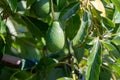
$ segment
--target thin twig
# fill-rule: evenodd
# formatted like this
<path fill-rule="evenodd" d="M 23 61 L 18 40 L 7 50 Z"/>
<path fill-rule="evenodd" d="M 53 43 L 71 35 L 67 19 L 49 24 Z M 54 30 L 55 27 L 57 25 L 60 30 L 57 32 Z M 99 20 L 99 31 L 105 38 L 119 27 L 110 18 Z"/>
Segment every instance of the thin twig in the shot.
<path fill-rule="evenodd" d="M 50 0 L 51 5 L 51 9 L 53 20 L 55 20 L 55 15 L 54 11 L 53 0 Z"/>

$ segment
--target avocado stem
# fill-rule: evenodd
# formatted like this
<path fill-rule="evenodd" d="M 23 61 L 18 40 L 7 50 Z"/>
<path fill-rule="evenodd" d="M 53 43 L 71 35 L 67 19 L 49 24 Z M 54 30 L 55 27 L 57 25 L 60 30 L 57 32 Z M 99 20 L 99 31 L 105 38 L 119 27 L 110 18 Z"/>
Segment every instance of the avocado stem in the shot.
<path fill-rule="evenodd" d="M 51 7 L 52 17 L 54 21 L 55 19 L 55 15 L 54 11 L 53 0 L 50 0 Z"/>

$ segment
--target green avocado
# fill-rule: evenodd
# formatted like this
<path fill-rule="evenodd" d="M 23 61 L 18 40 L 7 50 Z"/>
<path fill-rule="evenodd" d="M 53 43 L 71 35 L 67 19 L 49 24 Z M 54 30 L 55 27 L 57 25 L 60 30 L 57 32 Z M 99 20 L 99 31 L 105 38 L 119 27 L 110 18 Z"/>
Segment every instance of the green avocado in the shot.
<path fill-rule="evenodd" d="M 52 24 L 52 26 L 48 29 L 46 37 L 46 43 L 47 47 L 50 51 L 54 53 L 60 50 L 64 47 L 65 40 L 64 33 L 59 22 L 58 21 L 54 21 Z"/>
<path fill-rule="evenodd" d="M 44 18 L 49 14 L 50 10 L 50 5 L 49 0 L 40 0 L 36 2 L 32 7 L 32 9 L 35 15 L 41 18 Z"/>

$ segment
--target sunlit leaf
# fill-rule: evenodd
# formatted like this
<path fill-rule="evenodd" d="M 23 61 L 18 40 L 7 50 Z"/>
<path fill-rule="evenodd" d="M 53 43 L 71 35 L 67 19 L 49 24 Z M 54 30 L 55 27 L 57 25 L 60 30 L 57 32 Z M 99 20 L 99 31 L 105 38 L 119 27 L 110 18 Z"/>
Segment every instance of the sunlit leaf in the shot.
<path fill-rule="evenodd" d="M 6 35 L 7 30 L 6 32 L 6 26 L 4 21 L 5 20 L 1 21 L 0 33 L 4 35 Z"/>
<path fill-rule="evenodd" d="M 90 12 L 85 12 L 83 15 L 81 22 L 80 28 L 79 29 L 77 33 L 73 39 L 73 45 L 76 46 L 77 46 L 84 42 L 86 37 L 88 34 L 88 30 L 91 24 L 90 16 L 91 16 Z"/>
<path fill-rule="evenodd" d="M 101 43 L 99 42 L 99 38 L 96 38 L 93 46 L 91 50 L 90 55 L 88 58 L 88 62 L 87 62 L 88 64 L 88 68 L 86 76 L 86 80 L 99 80 L 100 67 L 101 63 L 101 58 L 102 58 L 101 54 L 102 46 L 101 48 Z"/>
<path fill-rule="evenodd" d="M 120 36 L 116 36 L 116 37 L 112 39 L 112 42 L 116 44 L 116 45 L 120 45 Z"/>
<path fill-rule="evenodd" d="M 101 11 L 101 16 L 105 17 L 106 15 L 105 9 L 103 4 L 101 0 L 93 0 L 95 1 L 90 1 L 95 8 L 99 11 Z"/>
<path fill-rule="evenodd" d="M 79 63 L 82 59 L 83 56 L 85 52 L 85 49 L 83 48 L 75 48 L 74 51 L 75 56 L 78 62 Z"/>
<path fill-rule="evenodd" d="M 35 38 L 35 35 L 38 39 L 42 39 L 40 38 L 44 35 L 42 33 L 38 28 L 38 27 L 33 24 L 27 17 L 23 17 L 23 19 L 27 25 L 27 27 Z"/>
<path fill-rule="evenodd" d="M 109 30 L 115 27 L 115 25 L 110 19 L 103 17 L 102 20 L 102 22 L 107 29 Z"/>
<path fill-rule="evenodd" d="M 67 20 L 75 14 L 79 8 L 80 4 L 79 2 L 75 3 L 70 4 L 66 9 L 65 7 L 65 11 L 64 9 L 60 15 L 60 20 L 64 20 L 63 21 Z"/>
<path fill-rule="evenodd" d="M 74 80 L 72 78 L 64 77 L 62 78 L 56 79 L 59 80 Z"/>
<path fill-rule="evenodd" d="M 103 65 L 103 67 L 101 67 L 100 76 L 100 80 L 102 79 L 105 80 L 110 80 L 112 74 L 111 73 L 109 69 L 108 71 L 109 68 L 108 67 Z M 105 68 L 104 69 L 104 67 L 105 67 Z"/>
<path fill-rule="evenodd" d="M 108 41 L 106 41 L 102 42 L 102 43 L 107 50 L 108 48 L 108 50 L 110 54 L 111 55 L 115 57 L 115 58 L 119 58 L 120 56 L 119 52 L 118 51 L 115 46 Z"/>
<path fill-rule="evenodd" d="M 66 22 L 65 27 L 66 36 L 71 40 L 73 39 L 79 29 L 80 25 L 80 19 L 79 15 L 76 15 L 72 17 Z"/>
<path fill-rule="evenodd" d="M 120 23 L 120 12 L 117 10 L 116 9 L 113 17 L 113 21 L 116 23 Z"/>
<path fill-rule="evenodd" d="M 117 9 L 120 13 L 120 4 L 119 6 L 120 1 L 118 0 L 111 0 L 116 8 L 117 8 Z"/>

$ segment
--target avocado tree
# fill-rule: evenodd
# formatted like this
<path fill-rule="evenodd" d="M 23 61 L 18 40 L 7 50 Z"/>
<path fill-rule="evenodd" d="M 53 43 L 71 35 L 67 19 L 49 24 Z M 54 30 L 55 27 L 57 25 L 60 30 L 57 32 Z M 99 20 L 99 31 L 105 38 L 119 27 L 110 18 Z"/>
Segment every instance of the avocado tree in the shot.
<path fill-rule="evenodd" d="M 120 0 L 0 0 L 0 80 L 119 80 L 120 78 L 120 20 Z"/>

